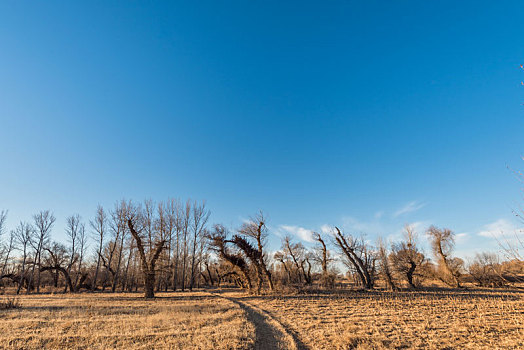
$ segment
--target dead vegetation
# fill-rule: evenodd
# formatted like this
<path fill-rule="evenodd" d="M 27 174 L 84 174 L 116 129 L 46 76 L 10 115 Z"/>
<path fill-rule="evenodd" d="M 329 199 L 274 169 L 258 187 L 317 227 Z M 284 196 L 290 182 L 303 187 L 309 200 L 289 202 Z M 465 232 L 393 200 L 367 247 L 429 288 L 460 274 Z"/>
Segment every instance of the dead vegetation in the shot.
<path fill-rule="evenodd" d="M 21 308 L 21 304 L 20 303 L 19 298 L 15 297 L 6 297 L 1 300 L 0 301 L 0 310 L 16 309 Z"/>
<path fill-rule="evenodd" d="M 105 349 L 109 348 L 156 349 L 266 349 L 272 344 L 281 349 L 436 349 L 451 348 L 480 349 L 485 348 L 508 349 L 522 348 L 524 344 L 524 293 L 518 290 L 466 289 L 424 289 L 416 291 L 358 291 L 342 290 L 329 292 L 324 290 L 294 295 L 274 295 L 258 296 L 245 294 L 238 289 L 215 289 L 212 294 L 204 291 L 194 292 L 158 293 L 154 301 L 146 300 L 138 293 L 101 293 L 26 295 L 18 297 L 24 308 L 0 310 L 0 348 L 49 349 Z"/>
<path fill-rule="evenodd" d="M 145 300 L 141 294 L 133 293 L 94 293 L 58 295 L 25 295 L 20 297 L 23 301 L 23 309 L 15 309 L 0 311 L 0 348 L 19 349 L 101 349 L 116 348 L 139 349 L 250 349 L 254 341 L 254 328 L 247 320 L 245 312 L 237 304 L 222 298 L 217 298 L 201 292 L 192 293 L 158 293 L 154 302 Z"/>
<path fill-rule="evenodd" d="M 306 347 L 312 349 L 453 349 L 479 349 L 483 348 L 514 349 L 524 347 L 524 297 L 523 292 L 483 290 L 472 291 L 454 290 L 450 291 L 434 290 L 435 291 L 378 292 L 362 291 L 274 297 L 244 297 L 243 300 L 266 311 L 284 325 L 291 333 L 295 333 Z"/>

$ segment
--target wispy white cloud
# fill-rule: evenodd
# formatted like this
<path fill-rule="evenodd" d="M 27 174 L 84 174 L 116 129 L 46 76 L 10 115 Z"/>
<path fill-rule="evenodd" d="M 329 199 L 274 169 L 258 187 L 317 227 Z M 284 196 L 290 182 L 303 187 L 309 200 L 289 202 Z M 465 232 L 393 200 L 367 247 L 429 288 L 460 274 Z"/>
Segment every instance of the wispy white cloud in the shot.
<path fill-rule="evenodd" d="M 455 236 L 455 240 L 457 243 L 458 244 L 464 243 L 469 240 L 470 236 L 469 233 L 465 232 L 461 233 L 457 233 Z"/>
<path fill-rule="evenodd" d="M 510 236 L 516 234 L 522 234 L 523 230 L 518 228 L 518 227 L 509 221 L 505 219 L 499 219 L 482 227 L 478 234 L 480 236 L 492 238 L 495 237 L 499 237 L 505 235 Z"/>
<path fill-rule="evenodd" d="M 426 203 L 421 203 L 417 201 L 411 201 L 396 211 L 393 215 L 394 219 L 400 216 L 405 214 L 414 212 L 419 210 L 426 206 Z"/>
<path fill-rule="evenodd" d="M 374 218 L 378 220 L 378 219 L 382 218 L 383 214 L 384 216 L 384 211 L 377 211 L 376 213 L 375 211 Z"/>
<path fill-rule="evenodd" d="M 306 229 L 302 227 L 290 225 L 280 225 L 280 229 L 286 232 L 296 236 L 301 239 L 307 242 L 314 242 L 313 237 L 313 231 Z"/>
<path fill-rule="evenodd" d="M 363 221 L 351 216 L 347 216 L 342 219 L 342 229 L 350 231 L 353 233 L 361 233 L 377 235 L 378 234 L 382 234 L 385 232 L 385 228 L 381 222 L 377 221 Z"/>
<path fill-rule="evenodd" d="M 333 230 L 334 228 L 332 226 L 325 224 L 320 227 L 320 231 L 324 234 L 328 234 L 331 235 L 333 234 Z"/>
<path fill-rule="evenodd" d="M 408 223 L 406 225 L 410 226 L 412 228 L 419 239 L 423 236 L 428 227 L 431 225 L 431 221 L 418 221 L 414 222 Z M 400 240 L 404 238 L 405 232 L 405 226 L 403 226 L 387 236 L 387 240 L 395 242 Z"/>

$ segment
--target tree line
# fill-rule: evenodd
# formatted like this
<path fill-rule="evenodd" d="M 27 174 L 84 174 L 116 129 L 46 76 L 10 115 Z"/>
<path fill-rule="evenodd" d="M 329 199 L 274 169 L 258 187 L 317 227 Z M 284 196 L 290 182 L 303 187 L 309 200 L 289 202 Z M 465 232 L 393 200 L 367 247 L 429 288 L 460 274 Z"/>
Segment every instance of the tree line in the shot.
<path fill-rule="evenodd" d="M 51 233 L 57 218 L 47 209 L 34 215 L 30 221 L 21 221 L 7 236 L 5 226 L 7 211 L 0 212 L 0 232 L 2 240 L 0 255 L 2 266 L 0 277 L 3 283 L 16 284 L 16 293 L 40 293 L 42 286 L 64 287 L 63 291 L 77 292 L 81 290 L 96 291 L 135 291 L 139 288 L 145 287 L 148 297 L 154 296 L 154 291 L 189 290 L 201 285 L 203 279 L 199 276 L 203 263 L 208 259 L 205 238 L 210 213 L 204 202 L 171 200 L 155 203 L 149 199 L 139 204 L 123 200 L 108 210 L 99 205 L 92 220 L 85 221 L 77 214 L 70 216 L 66 219 L 66 244 L 52 240 Z"/>
<path fill-rule="evenodd" d="M 501 287 L 521 280 L 524 270 L 523 260 L 516 254 L 506 261 L 500 261 L 496 254 L 480 253 L 468 264 L 454 255 L 454 232 L 432 226 L 425 233 L 431 245 L 432 260 L 428 259 L 420 248 L 417 234 L 412 227 L 406 225 L 403 239 L 390 243 L 380 239 L 374 245 L 360 236 L 353 235 L 334 226 L 330 232 L 312 233 L 314 245 L 309 249 L 289 236 L 283 238 L 278 252 L 267 251 L 268 227 L 263 213 L 259 213 L 235 229 L 209 223 L 210 212 L 204 202 L 170 199 L 156 203 L 148 199 L 142 203 L 121 200 L 108 210 L 99 205 L 93 217 L 85 222 L 78 214 L 67 217 L 65 232 L 67 240 L 65 244 L 52 239 L 51 233 L 57 218 L 48 210 L 41 211 L 8 232 L 6 226 L 7 210 L 0 211 L 0 240 L 1 285 L 14 287 L 17 293 L 39 293 L 46 287 L 61 288 L 63 292 L 94 291 L 131 291 L 144 290 L 146 298 L 153 298 L 156 291 L 182 291 L 204 286 L 219 286 L 226 281 L 255 294 L 289 288 L 334 288 L 338 281 L 348 281 L 365 289 L 384 287 L 395 290 L 405 287 L 418 290 L 427 281 L 439 281 L 451 287 L 461 288 L 465 282 L 485 287 Z"/>

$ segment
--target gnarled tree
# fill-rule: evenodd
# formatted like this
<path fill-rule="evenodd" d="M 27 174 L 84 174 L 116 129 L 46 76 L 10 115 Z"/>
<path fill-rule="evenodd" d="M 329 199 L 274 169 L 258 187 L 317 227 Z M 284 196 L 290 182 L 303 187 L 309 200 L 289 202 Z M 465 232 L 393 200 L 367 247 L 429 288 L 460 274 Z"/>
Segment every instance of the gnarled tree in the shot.
<path fill-rule="evenodd" d="M 248 264 L 242 255 L 238 252 L 234 252 L 227 246 L 227 242 L 231 242 L 227 238 L 228 234 L 227 229 L 221 225 L 215 225 L 213 232 L 208 235 L 209 244 L 210 248 L 216 252 L 221 260 L 222 259 L 228 263 L 238 272 L 242 282 L 242 286 L 246 288 L 250 291 L 252 290 L 252 285 L 249 268 Z"/>
<path fill-rule="evenodd" d="M 136 207 L 129 203 L 126 209 L 128 227 L 134 240 L 135 240 L 141 263 L 141 269 L 143 274 L 144 280 L 145 298 L 154 298 L 154 293 L 156 272 L 155 265 L 166 243 L 166 239 L 155 231 L 147 231 L 147 236 L 144 232 L 144 216 L 140 207 Z"/>
<path fill-rule="evenodd" d="M 314 250 L 313 259 L 320 264 L 322 273 L 321 278 L 321 285 L 325 287 L 333 287 L 334 283 L 334 275 L 329 273 L 329 262 L 332 260 L 326 243 L 323 237 L 319 233 L 315 232 L 313 234 L 313 239 L 318 243 Z"/>
<path fill-rule="evenodd" d="M 461 286 L 460 281 L 461 271 L 463 267 L 463 261 L 459 258 L 455 258 L 451 256 L 454 246 L 454 232 L 448 229 L 440 229 L 432 225 L 427 231 L 427 235 L 430 237 L 433 253 L 437 261 L 437 266 L 436 277 L 450 286 L 460 288 Z"/>
<path fill-rule="evenodd" d="M 415 276 L 422 277 L 421 269 L 425 260 L 424 255 L 418 250 L 416 239 L 416 233 L 411 226 L 407 225 L 405 228 L 405 233 L 404 240 L 398 243 L 392 245 L 392 252 L 389 257 L 394 269 L 400 276 L 406 280 L 411 288 L 417 288 L 417 284 L 414 279 Z"/>
<path fill-rule="evenodd" d="M 254 248 L 255 252 L 250 252 L 251 256 L 248 255 L 249 259 L 254 258 L 253 262 L 259 273 L 261 279 L 263 274 L 268 283 L 270 290 L 274 290 L 274 286 L 270 272 L 267 265 L 267 258 L 264 249 L 267 237 L 267 229 L 265 217 L 261 211 L 260 213 L 247 222 L 242 225 L 239 231 L 239 235 L 236 235 L 234 239 L 236 245 L 241 249 L 248 248 L 244 243 L 249 243 L 249 239 L 254 240 L 254 246 L 249 244 L 250 248 Z M 237 237 L 243 238 L 241 240 Z"/>
<path fill-rule="evenodd" d="M 343 234 L 338 227 L 335 227 L 335 243 L 343 255 L 347 259 L 345 263 L 356 272 L 361 282 L 362 286 L 366 289 L 372 289 L 374 285 L 375 263 L 375 257 L 372 251 L 365 243 L 362 238 L 357 239 L 348 234 Z"/>

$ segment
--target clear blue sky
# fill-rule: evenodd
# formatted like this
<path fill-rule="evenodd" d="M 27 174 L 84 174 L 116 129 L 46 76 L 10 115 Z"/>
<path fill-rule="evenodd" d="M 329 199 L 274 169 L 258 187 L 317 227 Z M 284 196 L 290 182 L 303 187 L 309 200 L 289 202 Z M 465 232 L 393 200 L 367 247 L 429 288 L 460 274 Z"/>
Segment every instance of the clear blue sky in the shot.
<path fill-rule="evenodd" d="M 497 250 L 493 239 L 478 232 L 515 224 L 510 213 L 521 199 L 519 184 L 506 166 L 522 169 L 524 122 L 524 71 L 518 67 L 524 60 L 524 4 L 520 1 L 489 2 L 445 1 L 216 2 L 80 1 L 43 2 L 3 1 L 0 5 L 0 208 L 9 209 L 9 228 L 40 209 L 52 209 L 58 219 L 53 237 L 61 239 L 66 216 L 78 212 L 86 219 L 92 216 L 98 203 L 109 206 L 122 197 L 135 199 L 176 197 L 208 200 L 212 221 L 234 226 L 261 208 L 268 214 L 273 234 L 272 247 L 278 247 L 278 236 L 286 231 L 319 230 L 324 224 L 340 225 L 351 231 L 394 237 L 405 223 L 417 222 L 420 229 L 430 224 L 449 227 L 461 234 L 457 247 L 464 255 L 473 248 Z"/>

